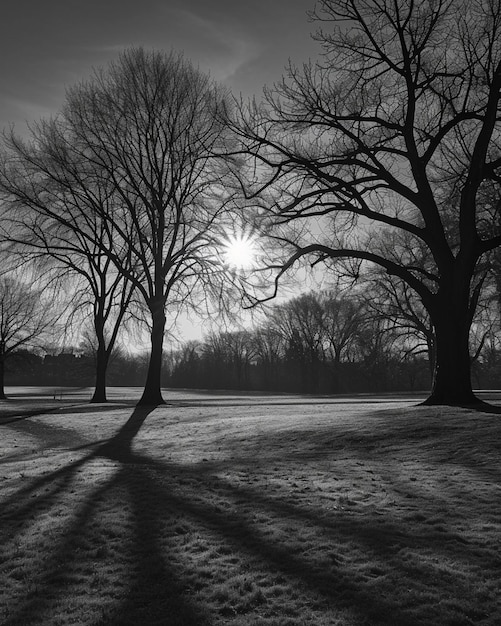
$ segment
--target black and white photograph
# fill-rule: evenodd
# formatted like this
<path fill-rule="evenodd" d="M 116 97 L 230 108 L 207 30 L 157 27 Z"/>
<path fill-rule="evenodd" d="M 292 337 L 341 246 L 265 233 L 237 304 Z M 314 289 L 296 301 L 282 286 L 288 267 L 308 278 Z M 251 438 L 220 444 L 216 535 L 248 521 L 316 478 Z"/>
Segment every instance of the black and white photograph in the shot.
<path fill-rule="evenodd" d="M 0 23 L 0 625 L 7 626 L 500 626 L 501 606 L 501 0 L 142 0 L 8 0 L 2 4 Z"/>

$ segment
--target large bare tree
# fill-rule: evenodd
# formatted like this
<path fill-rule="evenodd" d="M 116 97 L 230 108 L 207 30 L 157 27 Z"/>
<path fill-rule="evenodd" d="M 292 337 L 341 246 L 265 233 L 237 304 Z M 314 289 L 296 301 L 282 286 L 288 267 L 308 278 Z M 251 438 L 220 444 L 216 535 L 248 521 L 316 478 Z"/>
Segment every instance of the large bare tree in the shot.
<path fill-rule="evenodd" d="M 225 105 L 226 93 L 207 76 L 196 69 L 180 55 L 160 53 L 134 49 L 125 52 L 105 70 L 69 91 L 63 114 L 70 125 L 75 138 L 74 147 L 113 182 L 115 192 L 120 200 L 103 218 L 113 225 L 116 238 L 128 244 L 131 258 L 125 268 L 115 259 L 125 276 L 135 284 L 151 315 L 151 353 L 146 383 L 140 403 L 152 405 L 163 402 L 160 386 L 163 343 L 166 321 L 166 308 L 197 304 L 196 298 L 208 296 L 221 270 L 217 250 L 217 237 L 229 206 L 231 194 L 224 180 L 229 168 L 221 156 L 227 149 L 228 130 L 217 111 Z"/>
<path fill-rule="evenodd" d="M 284 82 L 269 91 L 265 105 L 253 106 L 239 129 L 248 149 L 260 160 L 251 194 L 272 183 L 281 190 L 269 208 L 277 239 L 280 235 L 289 255 L 279 263 L 281 275 L 302 257 L 329 262 L 348 257 L 377 264 L 416 291 L 431 318 L 436 336 L 436 360 L 433 387 L 427 403 L 460 405 L 477 402 L 471 384 L 468 344 L 469 330 L 483 282 L 483 258 L 501 243 L 499 220 L 491 220 L 493 205 L 484 199 L 499 196 L 501 177 L 500 129 L 501 51 L 501 1 L 492 0 L 318 0 L 313 16 L 321 26 L 316 35 L 323 49 L 318 62 L 290 68 Z M 373 246 L 374 238 L 394 232 L 406 233 L 406 246 L 387 250 Z M 408 244 L 427 251 L 425 265 L 415 266 Z M 279 224 L 295 225 L 294 237 L 278 230 Z"/>

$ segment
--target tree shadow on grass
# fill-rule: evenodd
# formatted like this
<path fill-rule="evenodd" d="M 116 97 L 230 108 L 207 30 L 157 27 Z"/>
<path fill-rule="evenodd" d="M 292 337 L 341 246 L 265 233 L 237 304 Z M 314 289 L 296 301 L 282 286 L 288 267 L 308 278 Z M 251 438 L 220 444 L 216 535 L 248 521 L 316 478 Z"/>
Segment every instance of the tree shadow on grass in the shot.
<path fill-rule="evenodd" d="M 119 547 L 119 552 L 126 552 L 128 544 L 135 560 L 121 568 L 118 587 L 126 590 L 119 602 L 104 601 L 104 611 L 99 610 L 84 623 L 95 624 L 153 624 L 157 623 L 188 624 L 204 624 L 192 607 L 189 599 L 179 592 L 177 579 L 171 571 L 158 543 L 160 532 L 156 523 L 160 519 L 158 494 L 153 494 L 149 486 L 150 478 L 145 476 L 143 467 L 149 464 L 150 459 L 137 457 L 130 450 L 131 442 L 152 409 L 137 408 L 127 422 L 116 435 L 81 458 L 43 476 L 22 487 L 2 503 L 2 545 L 21 540 L 28 535 L 34 520 L 41 519 L 71 495 L 79 472 L 87 466 L 100 460 L 116 462 L 109 478 L 91 490 L 90 494 L 77 502 L 67 523 L 62 523 L 58 538 L 50 547 L 50 552 L 39 556 L 43 564 L 34 570 L 34 578 L 26 593 L 18 593 L 6 607 L 3 625 L 8 626 L 33 624 L 66 623 L 64 615 L 58 620 L 53 611 L 54 606 L 79 577 L 98 576 L 108 550 L 104 526 L 97 534 L 93 527 L 100 525 L 98 517 L 102 507 L 111 507 L 119 513 L 124 504 L 129 508 L 131 533 Z M 86 570 L 82 572 L 77 560 L 88 561 Z M 87 537 L 97 538 L 97 545 L 89 545 Z"/>
<path fill-rule="evenodd" d="M 80 458 L 67 463 L 17 490 L 2 505 L 3 546 L 31 538 L 29 529 L 74 498 L 70 518 L 60 520 L 53 514 L 55 537 L 44 546 L 42 555 L 31 552 L 23 587 L 16 586 L 3 621 L 4 626 L 69 623 L 83 610 L 79 623 L 112 626 L 139 624 L 200 625 L 213 623 L 219 618 L 251 619 L 240 623 L 258 623 L 257 616 L 265 614 L 265 599 L 257 594 L 251 607 L 222 595 L 218 614 L 204 612 L 203 592 L 222 583 L 216 572 L 204 568 L 212 559 L 231 569 L 240 567 L 236 561 L 230 567 L 217 551 L 224 545 L 227 554 L 245 562 L 245 568 L 266 571 L 269 579 L 284 577 L 297 592 L 311 597 L 317 611 L 295 623 L 317 624 L 318 612 L 330 617 L 348 611 L 354 624 L 416 625 L 424 623 L 412 606 L 406 606 L 399 594 L 405 592 L 405 580 L 411 575 L 402 568 L 403 584 L 386 597 L 378 593 L 378 586 L 356 578 L 339 553 L 339 546 L 352 544 L 379 564 L 382 570 L 398 563 L 397 556 L 402 547 L 438 550 L 435 540 L 414 536 L 404 522 L 389 515 L 378 518 L 358 517 L 349 510 L 317 510 L 292 494 L 253 488 L 251 484 L 240 484 L 222 476 L 236 468 L 240 462 L 184 464 L 162 461 L 134 452 L 131 444 L 152 409 L 138 407 L 116 435 Z M 288 528 L 297 533 L 315 531 L 325 537 L 326 554 L 317 556 L 289 549 Z M 183 538 L 197 533 L 211 536 L 214 547 L 206 551 L 204 560 L 196 560 L 192 550 L 183 549 Z M 279 527 L 277 533 L 268 533 L 269 526 L 256 520 L 256 514 L 267 517 Z M 254 459 L 254 469 L 272 472 L 266 458 L 260 465 L 258 454 Z M 451 531 L 442 547 L 445 554 L 455 538 Z M 413 568 L 412 576 L 422 576 L 425 585 L 426 569 Z M 200 573 L 203 569 L 208 578 L 200 587 Z M 465 617 L 450 624 L 471 624 Z M 95 470 L 95 481 L 89 484 L 89 476 Z M 355 449 L 356 441 L 343 443 Z M 465 558 L 475 558 L 465 548 Z M 276 624 L 287 622 L 278 615 Z M 92 590 L 96 596 L 93 607 Z"/>

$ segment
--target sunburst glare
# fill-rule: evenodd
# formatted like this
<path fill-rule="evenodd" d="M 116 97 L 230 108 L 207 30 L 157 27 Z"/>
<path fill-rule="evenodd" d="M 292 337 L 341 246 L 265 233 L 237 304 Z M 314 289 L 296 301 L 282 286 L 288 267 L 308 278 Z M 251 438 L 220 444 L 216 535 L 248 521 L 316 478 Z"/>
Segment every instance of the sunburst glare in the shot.
<path fill-rule="evenodd" d="M 257 252 L 254 238 L 245 233 L 241 233 L 236 235 L 230 235 L 227 240 L 224 247 L 224 257 L 225 261 L 230 267 L 240 269 L 250 269 L 255 265 Z"/>

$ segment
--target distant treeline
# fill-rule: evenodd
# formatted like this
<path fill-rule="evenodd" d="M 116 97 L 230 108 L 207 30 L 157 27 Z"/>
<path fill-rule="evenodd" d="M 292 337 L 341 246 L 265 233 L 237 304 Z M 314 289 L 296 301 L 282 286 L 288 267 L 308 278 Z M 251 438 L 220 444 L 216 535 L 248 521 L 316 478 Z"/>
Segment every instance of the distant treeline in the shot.
<path fill-rule="evenodd" d="M 175 364 L 171 371 L 168 383 L 170 387 L 244 390 L 255 391 L 277 391 L 295 393 L 325 394 L 425 390 L 430 387 L 430 374 L 428 362 L 421 357 L 403 364 L 398 358 L 368 359 L 358 362 L 336 362 L 326 358 L 317 360 L 310 355 L 296 354 L 291 351 L 271 362 L 261 358 L 248 359 L 246 355 L 230 353 L 215 355 L 205 352 L 206 344 L 201 344 L 200 350 L 194 350 L 184 359 Z M 221 340 L 240 340 L 234 333 L 221 336 Z"/>
<path fill-rule="evenodd" d="M 222 343 L 228 342 L 228 352 L 211 355 L 206 343 L 187 344 L 181 351 L 165 356 L 162 386 L 166 387 L 314 393 L 371 392 L 428 389 L 430 382 L 429 365 L 423 357 L 403 364 L 396 358 L 388 358 L 383 361 L 372 361 L 337 363 L 327 360 L 318 361 L 290 353 L 272 361 L 259 358 L 250 359 L 248 353 L 230 352 L 246 333 L 222 333 L 218 337 Z M 20 352 L 8 362 L 6 374 L 6 385 L 92 386 L 94 381 L 94 361 L 92 356 L 85 355 L 77 356 L 67 353 L 44 357 L 28 352 Z M 143 386 L 146 377 L 147 363 L 145 356 L 118 356 L 111 362 L 108 374 L 108 386 Z M 212 336 L 210 343 L 217 337 Z"/>
<path fill-rule="evenodd" d="M 425 320 L 416 317 L 416 324 L 409 324 L 409 316 L 400 324 L 397 315 L 381 314 L 374 310 L 376 299 L 358 296 L 340 297 L 329 290 L 317 294 L 309 293 L 273 307 L 265 321 L 255 329 L 213 333 L 201 341 L 186 342 L 180 349 L 164 354 L 162 386 L 166 387 L 336 394 L 340 393 L 429 390 L 432 369 L 434 345 Z M 6 382 L 11 385 L 89 386 L 93 384 L 95 364 L 92 354 L 77 356 L 66 353 L 41 357 L 25 351 L 9 361 Z M 144 384 L 147 368 L 147 355 L 128 355 L 118 352 L 110 360 L 107 383 L 111 386 L 140 386 Z M 479 388 L 497 388 L 501 379 L 501 352 L 483 336 L 482 347 L 473 363 L 474 385 Z"/>
<path fill-rule="evenodd" d="M 93 355 L 76 355 L 65 352 L 55 355 L 47 355 L 43 356 L 27 351 L 18 351 L 6 364 L 5 381 L 7 385 L 76 386 L 92 386 L 95 381 L 95 359 Z M 143 386 L 146 375 L 147 363 L 146 356 L 129 356 L 117 355 L 112 358 L 108 374 L 108 384 L 112 386 Z"/>

